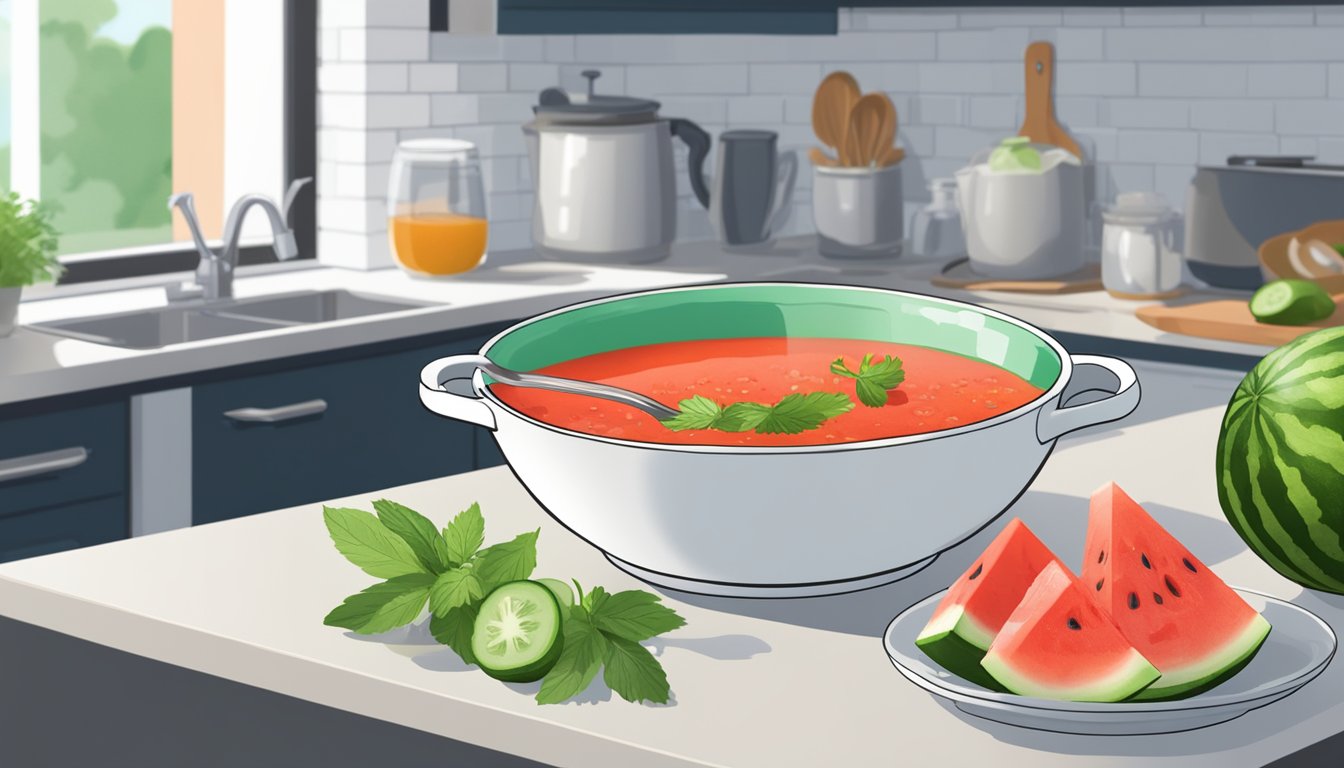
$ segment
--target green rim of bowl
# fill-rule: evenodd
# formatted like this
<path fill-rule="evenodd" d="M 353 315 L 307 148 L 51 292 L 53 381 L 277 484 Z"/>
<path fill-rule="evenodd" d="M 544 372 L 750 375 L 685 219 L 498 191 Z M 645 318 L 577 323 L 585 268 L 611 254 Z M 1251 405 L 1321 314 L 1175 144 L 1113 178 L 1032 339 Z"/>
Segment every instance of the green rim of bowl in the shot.
<path fill-rule="evenodd" d="M 566 307 L 525 321 L 498 334 L 480 352 L 502 366 L 526 372 L 579 357 L 638 346 L 678 341 L 751 337 L 838 338 L 904 343 L 941 350 L 1001 367 L 1044 391 L 1040 396 L 1015 410 L 953 429 L 894 438 L 819 446 L 708 446 L 650 443 L 589 435 L 538 421 L 511 409 L 482 386 L 491 401 L 523 419 L 563 433 L 606 442 L 674 450 L 703 449 L 718 452 L 776 452 L 851 449 L 931 439 L 974 430 L 1016 417 L 1036 407 L 1063 385 L 1062 373 L 1069 367 L 1067 353 L 1052 337 L 1017 319 L 970 304 L 918 294 L 876 288 L 792 283 L 738 283 L 673 288 L 615 296 Z"/>

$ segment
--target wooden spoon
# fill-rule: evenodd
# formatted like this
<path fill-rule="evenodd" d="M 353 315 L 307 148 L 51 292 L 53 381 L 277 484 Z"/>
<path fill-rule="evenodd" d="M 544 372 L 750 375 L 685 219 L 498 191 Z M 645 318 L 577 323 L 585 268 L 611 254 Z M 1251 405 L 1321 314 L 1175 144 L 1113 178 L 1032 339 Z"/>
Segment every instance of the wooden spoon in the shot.
<path fill-rule="evenodd" d="M 901 148 L 889 145 L 884 150 L 882 154 L 877 158 L 876 162 L 879 167 L 887 167 L 898 163 L 905 157 L 905 151 Z"/>
<path fill-rule="evenodd" d="M 839 150 L 844 142 L 848 133 L 848 121 L 851 108 L 860 98 L 859 86 L 853 76 L 843 70 L 830 73 L 824 78 L 818 87 L 814 98 L 812 117 L 813 128 L 819 140 L 825 145 Z M 842 152 L 842 165 L 844 160 Z"/>
<path fill-rule="evenodd" d="M 830 156 L 821 149 L 816 147 L 809 148 L 809 158 L 815 166 L 828 167 L 833 167 L 839 164 L 837 159 Z"/>
<path fill-rule="evenodd" d="M 891 126 L 893 133 L 886 134 L 887 124 L 891 120 L 887 111 L 890 105 L 890 100 L 882 94 L 873 93 L 862 96 L 851 109 L 849 123 L 849 142 L 846 146 L 847 164 L 855 166 L 866 167 L 874 162 L 886 146 L 890 146 L 894 132 L 894 123 Z"/>

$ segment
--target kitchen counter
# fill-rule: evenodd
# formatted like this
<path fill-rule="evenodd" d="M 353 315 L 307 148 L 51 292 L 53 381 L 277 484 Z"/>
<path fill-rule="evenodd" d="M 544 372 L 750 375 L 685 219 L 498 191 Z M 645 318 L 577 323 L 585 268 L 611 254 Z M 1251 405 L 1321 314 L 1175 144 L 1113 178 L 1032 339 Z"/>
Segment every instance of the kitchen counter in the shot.
<path fill-rule="evenodd" d="M 528 251 L 493 255 L 486 265 L 460 277 L 434 280 L 415 279 L 395 268 L 368 272 L 321 267 L 238 277 L 235 286 L 239 299 L 304 290 L 343 289 L 435 303 L 426 307 L 361 318 L 210 339 L 153 350 L 120 349 L 20 327 L 9 339 L 0 339 L 0 405 L 353 346 L 528 317 L 572 303 L 620 293 L 707 282 L 765 280 L 842 283 L 918 291 L 983 304 L 1054 332 L 1073 350 L 1246 369 L 1270 348 L 1167 334 L 1139 321 L 1132 312 L 1143 303 L 1117 300 L 1102 292 L 1048 296 L 935 288 L 928 283 L 941 265 L 907 258 L 876 261 L 830 259 L 818 256 L 812 236 L 783 239 L 770 247 L 727 252 L 715 242 L 677 243 L 668 260 L 643 266 L 607 266 L 540 261 Z M 20 308 L 20 324 L 162 306 L 167 303 L 162 286 L 25 301 Z"/>
<path fill-rule="evenodd" d="M 599 680 L 574 703 L 540 708 L 532 699 L 537 684 L 502 684 L 464 665 L 418 626 L 364 639 L 321 624 L 326 611 L 373 580 L 342 559 L 329 542 L 317 504 L 0 565 L 0 616 L 164 663 L 325 707 L 549 764 L 590 768 L 640 766 L 994 765 L 999 766 L 1246 766 L 1266 764 L 1344 730 L 1344 667 L 1337 661 L 1295 695 L 1233 721 L 1187 733 L 1137 737 L 1082 737 L 1030 731 L 979 720 L 937 700 L 896 673 L 883 652 L 880 636 L 892 615 L 952 581 L 1010 517 L 1019 515 L 1072 566 L 1082 548 L 1088 496 L 1100 484 L 1115 479 L 1229 582 L 1294 601 L 1344 631 L 1344 598 L 1304 590 L 1278 576 L 1246 549 L 1219 512 L 1213 480 L 1214 446 L 1223 407 L 1240 377 L 1233 372 L 1137 362 L 1144 400 L 1131 418 L 1063 439 L 1030 488 L 999 521 L 906 581 L 852 595 L 802 600 L 736 600 L 667 593 L 666 600 L 687 619 L 687 626 L 650 643 L 668 673 L 675 699 L 668 706 L 636 706 L 614 697 Z M 618 590 L 643 586 L 546 516 L 506 468 L 495 468 L 330 502 L 367 509 L 372 498 L 389 497 L 424 512 L 439 526 L 474 500 L 483 505 L 488 543 L 540 526 L 538 573 Z M 38 650 L 23 665 L 49 671 L 34 679 L 96 695 L 98 681 L 60 677 L 71 657 L 45 658 Z M 101 713 L 110 732 L 143 716 L 133 704 Z M 68 720 L 34 720 L 63 735 Z M 59 755 L 80 745 L 44 741 Z M 387 760 L 398 765 L 396 745 L 386 746 Z M 36 697 L 9 687 L 10 697 Z"/>

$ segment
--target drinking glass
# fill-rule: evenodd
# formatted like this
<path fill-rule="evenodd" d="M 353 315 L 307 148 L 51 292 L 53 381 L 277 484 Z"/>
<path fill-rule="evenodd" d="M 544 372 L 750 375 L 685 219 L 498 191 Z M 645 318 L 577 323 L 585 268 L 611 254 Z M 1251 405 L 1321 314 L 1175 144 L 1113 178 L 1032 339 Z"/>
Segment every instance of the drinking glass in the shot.
<path fill-rule="evenodd" d="M 442 276 L 466 272 L 481 263 L 485 255 L 488 233 L 486 202 L 478 153 L 473 143 L 454 139 L 414 139 L 400 142 L 394 155 L 389 184 L 388 225 L 391 250 L 399 265 L 411 274 L 421 276 Z"/>

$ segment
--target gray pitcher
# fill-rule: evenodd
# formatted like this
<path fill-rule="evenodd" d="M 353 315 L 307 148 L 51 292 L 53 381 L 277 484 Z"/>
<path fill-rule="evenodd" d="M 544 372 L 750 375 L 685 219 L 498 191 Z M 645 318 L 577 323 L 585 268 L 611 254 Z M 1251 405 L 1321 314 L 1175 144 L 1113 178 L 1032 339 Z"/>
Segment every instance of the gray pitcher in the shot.
<path fill-rule="evenodd" d="M 776 147 L 777 136 L 776 132 L 761 130 L 735 130 L 722 133 L 719 140 L 715 174 L 709 209 L 711 223 L 722 242 L 727 245 L 746 245 L 766 242 L 783 222 L 790 203 L 797 170 L 797 158 L 793 152 L 779 154 Z"/>

